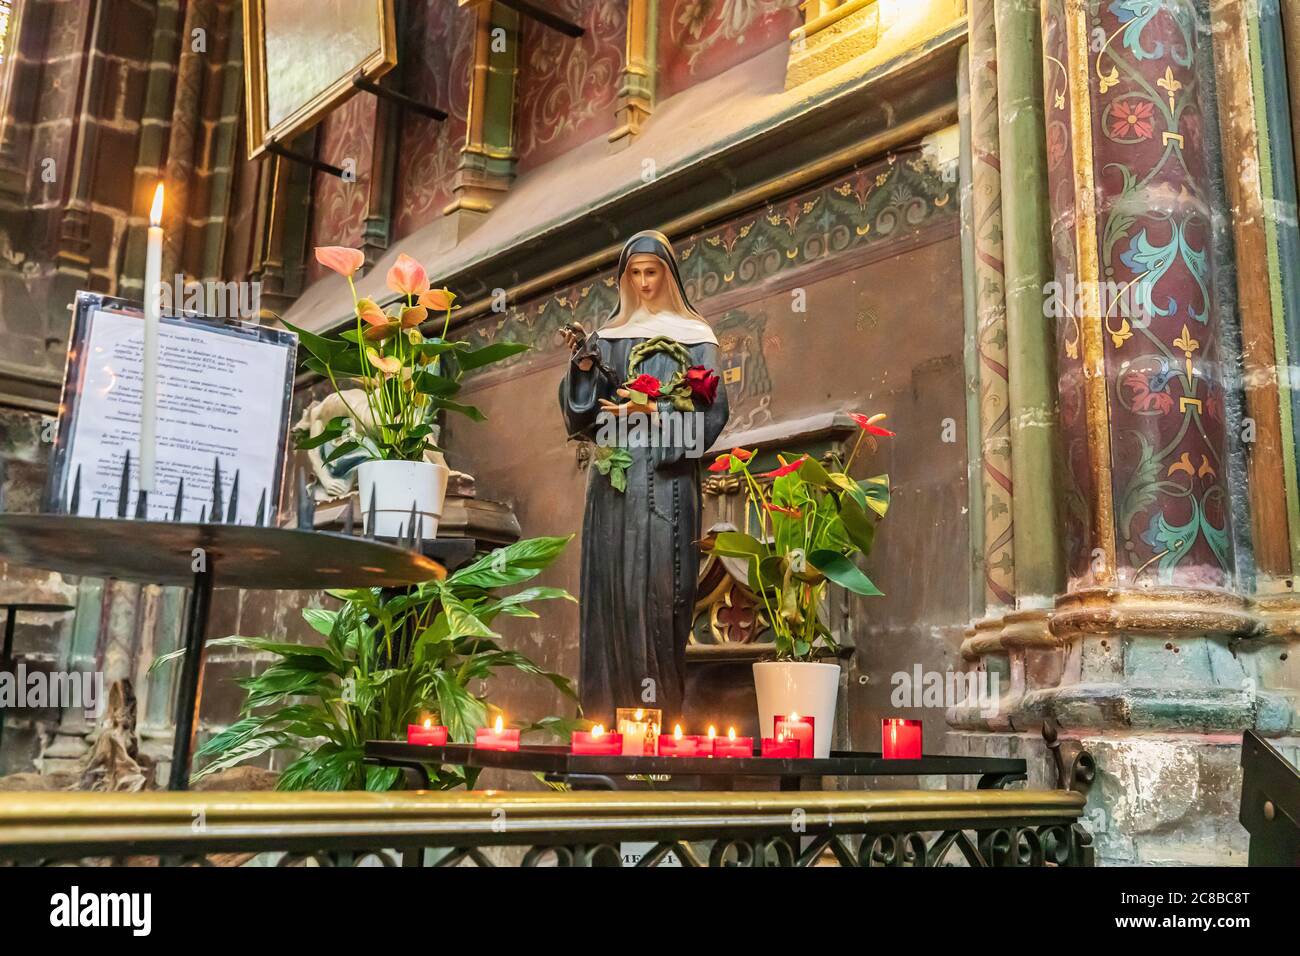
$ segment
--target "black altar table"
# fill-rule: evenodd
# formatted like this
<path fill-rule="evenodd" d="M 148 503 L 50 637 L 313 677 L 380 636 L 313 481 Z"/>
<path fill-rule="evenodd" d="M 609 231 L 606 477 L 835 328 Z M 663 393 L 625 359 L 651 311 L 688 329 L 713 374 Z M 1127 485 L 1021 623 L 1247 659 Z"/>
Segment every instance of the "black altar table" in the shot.
<path fill-rule="evenodd" d="M 516 751 L 480 749 L 468 744 L 426 745 L 374 740 L 366 742 L 365 758 L 369 762 L 412 769 L 428 783 L 425 765 L 440 764 L 541 773 L 549 780 L 568 783 L 576 789 L 729 790 L 737 777 L 764 778 L 777 783 L 781 790 L 800 790 L 807 778 L 845 776 L 980 775 L 979 789 L 1001 788 L 1011 781 L 1026 779 L 1026 760 L 1015 758 L 927 756 L 912 760 L 883 759 L 879 753 L 834 750 L 829 758 L 780 759 L 759 757 L 741 758 L 579 755 L 562 746 L 522 746 Z"/>
<path fill-rule="evenodd" d="M 421 552 L 370 538 L 310 530 L 214 523 L 164 522 L 49 514 L 0 514 L 0 559 L 59 573 L 192 588 L 183 639 L 186 652 L 181 671 L 170 789 L 186 790 L 201 693 L 201 666 L 212 592 L 216 587 L 273 590 L 404 586 L 446 576 L 446 567 Z M 436 550 L 437 542 L 424 542 L 425 549 Z"/>

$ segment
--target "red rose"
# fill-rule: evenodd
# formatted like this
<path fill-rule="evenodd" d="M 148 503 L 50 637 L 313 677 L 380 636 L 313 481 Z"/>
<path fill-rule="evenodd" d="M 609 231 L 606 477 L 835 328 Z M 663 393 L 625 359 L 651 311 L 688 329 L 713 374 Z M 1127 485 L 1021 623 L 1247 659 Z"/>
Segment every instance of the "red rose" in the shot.
<path fill-rule="evenodd" d="M 642 393 L 649 398 L 657 398 L 661 397 L 660 390 L 660 381 L 653 376 L 646 374 L 641 374 L 638 378 L 626 386 L 630 390 Z"/>
<path fill-rule="evenodd" d="M 701 399 L 710 404 L 714 403 L 720 379 L 712 370 L 702 366 L 694 366 L 687 369 L 685 376 L 686 382 L 690 388 L 693 398 Z"/>

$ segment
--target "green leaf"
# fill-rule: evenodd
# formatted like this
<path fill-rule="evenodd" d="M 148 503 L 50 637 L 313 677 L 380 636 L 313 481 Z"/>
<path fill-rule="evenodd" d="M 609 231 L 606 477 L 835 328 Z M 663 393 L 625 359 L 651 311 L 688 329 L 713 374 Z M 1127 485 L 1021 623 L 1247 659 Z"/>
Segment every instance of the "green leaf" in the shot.
<path fill-rule="evenodd" d="M 241 743 L 265 732 L 268 724 L 277 722 L 280 716 L 276 713 L 244 717 L 227 726 L 224 730 L 207 740 L 193 755 L 196 761 L 220 754 Z"/>
<path fill-rule="evenodd" d="M 853 544 L 864 554 L 869 554 L 873 546 L 875 528 L 871 521 L 856 500 L 846 495 L 835 500 L 838 507 L 838 516 Z"/>
<path fill-rule="evenodd" d="M 467 605 L 452 594 L 443 593 L 443 607 L 448 620 L 449 634 L 453 637 L 475 637 L 494 638 L 500 636 L 479 619 Z"/>
<path fill-rule="evenodd" d="M 541 537 L 523 540 L 493 551 L 449 576 L 444 583 L 445 587 L 452 590 L 466 586 L 481 588 L 490 588 L 514 585 L 530 579 L 554 562 L 573 536 L 562 537 Z"/>
<path fill-rule="evenodd" d="M 173 651 L 159 656 L 151 663 L 146 675 L 151 675 L 162 666 L 185 656 L 186 650 L 183 646 Z"/>
<path fill-rule="evenodd" d="M 457 683 L 452 674 L 444 671 L 435 671 L 432 676 L 438 702 L 438 709 L 453 741 L 468 743 L 473 741 L 476 728 L 486 724 L 487 709 L 485 704 L 470 694 L 464 687 Z"/>
<path fill-rule="evenodd" d="M 412 377 L 412 382 L 416 390 L 431 397 L 445 398 L 458 392 L 462 386 L 452 378 L 425 370 L 415 371 Z"/>
<path fill-rule="evenodd" d="M 453 411 L 465 415 L 475 422 L 486 422 L 486 416 L 475 406 L 456 402 L 434 396 L 430 396 L 428 401 L 431 408 Z"/>
<path fill-rule="evenodd" d="M 302 616 L 306 623 L 319 633 L 328 637 L 332 634 L 339 616 L 339 612 L 335 611 L 317 608 L 309 608 L 302 611 Z M 341 592 L 348 594 L 343 600 L 351 600 L 354 592 Z"/>
<path fill-rule="evenodd" d="M 300 341 L 310 354 L 326 365 L 330 365 L 332 362 L 350 349 L 349 343 L 329 339 L 294 325 L 285 320 L 281 319 L 283 325 L 298 336 Z"/>
<path fill-rule="evenodd" d="M 532 587 L 487 604 L 476 612 L 477 616 L 487 624 L 498 614 L 503 612 L 511 616 L 535 618 L 539 615 L 523 605 L 535 600 L 563 599 L 577 603 L 577 599 L 564 589 L 551 587 Z"/>
<path fill-rule="evenodd" d="M 834 582 L 850 591 L 865 596 L 879 596 L 883 594 L 852 561 L 843 555 L 829 550 L 817 550 L 808 555 L 809 562 Z"/>
<path fill-rule="evenodd" d="M 525 673 L 531 674 L 545 678 L 562 693 L 576 701 L 578 698 L 569 679 L 555 673 L 546 671 L 526 656 L 516 651 L 502 651 L 483 655 L 487 667 L 495 668 L 508 666 Z"/>
<path fill-rule="evenodd" d="M 770 549 L 755 537 L 741 532 L 721 532 L 716 535 L 711 549 L 713 553 L 726 556 L 739 557 L 747 557 L 759 560 L 770 555 Z"/>
<path fill-rule="evenodd" d="M 329 464 L 341 458 L 354 452 L 363 447 L 361 443 L 357 441 L 348 441 L 337 444 L 327 455 L 322 458 L 323 464 Z"/>
<path fill-rule="evenodd" d="M 786 453 L 791 460 L 796 457 L 806 457 L 805 461 L 797 473 L 804 482 L 823 489 L 830 489 L 835 487 L 835 483 L 820 461 L 810 455 L 804 456 L 790 455 Z"/>
<path fill-rule="evenodd" d="M 890 503 L 890 488 L 888 475 L 880 475 L 863 480 L 859 485 L 866 497 L 867 505 L 880 516 L 884 518 Z"/>
<path fill-rule="evenodd" d="M 394 789 L 400 778 L 401 774 L 400 768 L 387 766 L 373 766 L 367 765 L 365 769 L 365 790 L 372 792 L 384 792 Z"/>
<path fill-rule="evenodd" d="M 768 555 L 761 560 L 750 564 L 748 583 L 751 590 L 760 595 L 765 591 L 775 589 L 779 590 L 783 582 L 786 568 L 786 559 L 780 555 Z"/>
<path fill-rule="evenodd" d="M 520 342 L 497 342 L 479 349 L 456 355 L 456 361 L 462 370 L 469 371 L 504 359 L 528 350 L 530 345 Z"/>
<path fill-rule="evenodd" d="M 276 732 L 254 736 L 224 752 L 222 756 L 213 761 L 191 776 L 191 782 L 197 781 L 211 774 L 234 766 L 244 761 L 260 756 L 270 750 L 277 749 L 290 742 L 286 734 Z"/>
<path fill-rule="evenodd" d="M 538 720 L 521 729 L 521 736 L 534 732 L 543 731 L 554 735 L 567 744 L 571 739 L 573 732 L 578 730 L 589 731 L 595 725 L 594 721 L 580 717 L 570 718 L 566 717 L 548 716 Z"/>
<path fill-rule="evenodd" d="M 472 348 L 471 343 L 445 340 L 438 338 L 431 338 L 414 346 L 414 350 L 422 355 L 436 357 L 451 351 L 466 351 Z"/>
<path fill-rule="evenodd" d="M 339 437 L 347 429 L 349 420 L 346 416 L 338 416 L 330 421 L 319 434 L 313 437 L 305 437 L 297 440 L 296 447 L 301 450 L 311 450 Z"/>

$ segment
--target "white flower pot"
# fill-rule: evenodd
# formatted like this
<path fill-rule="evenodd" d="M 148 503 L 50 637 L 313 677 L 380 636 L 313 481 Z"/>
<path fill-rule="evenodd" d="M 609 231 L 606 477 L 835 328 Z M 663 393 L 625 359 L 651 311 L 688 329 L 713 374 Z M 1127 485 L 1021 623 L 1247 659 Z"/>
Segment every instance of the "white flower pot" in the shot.
<path fill-rule="evenodd" d="M 442 512 L 450 471 L 445 465 L 426 461 L 411 462 L 407 461 L 373 460 L 360 464 L 357 472 L 364 531 L 370 534 L 370 508 L 373 499 L 375 527 L 372 532 L 381 537 L 396 537 L 410 534 L 412 503 L 420 520 L 422 539 L 436 538 L 438 522 Z"/>
<path fill-rule="evenodd" d="M 762 737 L 773 737 L 774 717 L 795 714 L 814 719 L 814 757 L 829 758 L 834 728 L 841 667 L 837 664 L 777 661 L 753 663 L 753 669 Z"/>

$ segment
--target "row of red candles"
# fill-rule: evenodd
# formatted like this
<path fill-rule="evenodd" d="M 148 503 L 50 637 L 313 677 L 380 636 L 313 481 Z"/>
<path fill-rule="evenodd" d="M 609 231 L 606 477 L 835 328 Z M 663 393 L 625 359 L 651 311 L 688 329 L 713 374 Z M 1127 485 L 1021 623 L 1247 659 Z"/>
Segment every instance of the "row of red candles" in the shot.
<path fill-rule="evenodd" d="M 678 757 L 754 757 L 753 737 L 737 737 L 733 727 L 726 737 L 718 736 L 712 726 L 707 735 L 684 735 L 679 724 L 673 734 L 660 736 L 657 741 L 657 756 Z M 774 718 L 774 736 L 760 739 L 760 756 L 767 758 L 813 758 L 814 719 L 793 714 Z M 590 731 L 575 731 L 570 744 L 573 754 L 641 756 L 648 755 L 644 738 L 638 737 L 636 743 L 625 742 L 623 733 L 607 733 L 601 724 Z M 882 721 L 882 756 L 886 759 L 919 759 L 921 755 L 921 721 L 887 718 Z M 502 718 L 498 717 L 493 728 L 477 728 L 475 748 L 514 751 L 520 747 L 520 730 L 504 727 Z M 427 719 L 423 725 L 408 725 L 407 743 L 441 746 L 447 744 L 448 732 L 445 726 L 434 726 Z"/>

